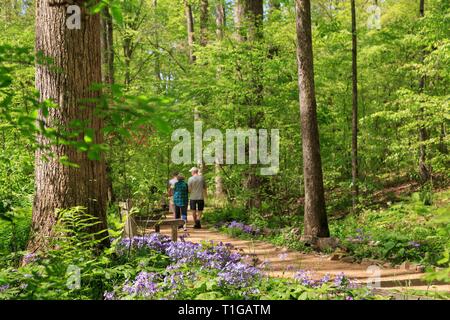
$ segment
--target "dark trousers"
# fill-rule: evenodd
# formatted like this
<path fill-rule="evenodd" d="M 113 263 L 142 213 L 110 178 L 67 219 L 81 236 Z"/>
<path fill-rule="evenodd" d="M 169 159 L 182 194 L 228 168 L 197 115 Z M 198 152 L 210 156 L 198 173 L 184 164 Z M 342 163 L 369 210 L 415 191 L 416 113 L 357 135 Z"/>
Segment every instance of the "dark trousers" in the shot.
<path fill-rule="evenodd" d="M 180 216 L 186 223 L 187 221 L 187 210 L 188 206 L 187 205 L 183 206 L 179 206 L 175 205 L 175 219 L 180 219 Z"/>

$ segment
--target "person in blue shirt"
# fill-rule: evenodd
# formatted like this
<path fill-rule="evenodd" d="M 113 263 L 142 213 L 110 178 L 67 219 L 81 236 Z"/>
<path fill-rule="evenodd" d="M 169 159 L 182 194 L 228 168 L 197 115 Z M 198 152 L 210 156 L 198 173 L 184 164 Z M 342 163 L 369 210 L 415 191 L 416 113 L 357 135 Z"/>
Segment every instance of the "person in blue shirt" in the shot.
<path fill-rule="evenodd" d="M 180 218 L 184 220 L 184 224 L 183 228 L 185 232 L 187 229 L 187 218 L 188 196 L 188 184 L 184 181 L 184 177 L 178 174 L 177 181 L 174 186 L 173 191 L 173 199 L 175 207 L 175 218 L 178 219 Z"/>

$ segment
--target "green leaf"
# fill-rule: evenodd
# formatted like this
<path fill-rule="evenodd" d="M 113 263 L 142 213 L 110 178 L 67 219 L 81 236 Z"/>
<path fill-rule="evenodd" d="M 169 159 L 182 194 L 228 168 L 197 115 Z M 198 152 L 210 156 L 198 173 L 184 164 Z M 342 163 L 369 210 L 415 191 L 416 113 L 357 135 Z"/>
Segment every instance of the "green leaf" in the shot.
<path fill-rule="evenodd" d="M 119 5 L 117 4 L 113 4 L 110 6 L 111 12 L 111 14 L 113 18 L 116 22 L 117 23 L 121 25 L 122 23 L 123 25 L 123 18 L 122 11 Z"/>

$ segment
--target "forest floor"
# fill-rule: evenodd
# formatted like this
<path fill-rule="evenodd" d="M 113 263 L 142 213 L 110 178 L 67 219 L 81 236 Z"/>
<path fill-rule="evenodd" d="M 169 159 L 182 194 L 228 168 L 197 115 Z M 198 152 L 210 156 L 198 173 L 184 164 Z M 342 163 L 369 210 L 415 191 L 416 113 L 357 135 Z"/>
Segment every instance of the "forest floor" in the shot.
<path fill-rule="evenodd" d="M 330 260 L 330 255 L 318 253 L 304 253 L 287 249 L 287 248 L 278 247 L 266 242 L 258 240 L 245 240 L 230 237 L 222 233 L 204 227 L 203 229 L 194 229 L 192 225 L 188 224 L 188 228 L 186 240 L 196 243 L 200 243 L 206 241 L 229 243 L 233 246 L 235 250 L 246 256 L 250 263 L 259 264 L 265 262 L 267 275 L 274 277 L 292 278 L 300 270 L 312 271 L 313 278 L 321 279 L 326 273 L 331 276 L 343 273 L 349 278 L 360 284 L 365 284 L 372 281 L 369 279 L 374 275 L 368 271 L 369 263 L 349 263 L 341 261 Z M 397 292 L 404 292 L 407 290 L 416 290 L 432 292 L 450 292 L 450 284 L 440 284 L 429 286 L 426 282 L 421 279 L 424 274 L 413 270 L 406 270 L 394 268 L 389 268 L 379 267 L 380 283 L 380 290 L 394 290 Z M 170 235 L 170 229 L 164 228 L 160 231 L 164 234 Z"/>

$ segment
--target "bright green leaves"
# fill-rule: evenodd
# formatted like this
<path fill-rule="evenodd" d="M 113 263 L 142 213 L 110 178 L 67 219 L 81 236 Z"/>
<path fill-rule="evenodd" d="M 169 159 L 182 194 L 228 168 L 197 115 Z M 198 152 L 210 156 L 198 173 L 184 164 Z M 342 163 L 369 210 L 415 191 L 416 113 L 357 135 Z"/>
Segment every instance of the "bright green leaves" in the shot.
<path fill-rule="evenodd" d="M 90 7 L 90 10 L 91 14 L 97 14 L 101 12 L 104 8 L 109 7 L 110 9 L 111 14 L 113 18 L 117 24 L 123 24 L 123 17 L 121 8 L 119 0 L 102 0 L 96 4 Z"/>

